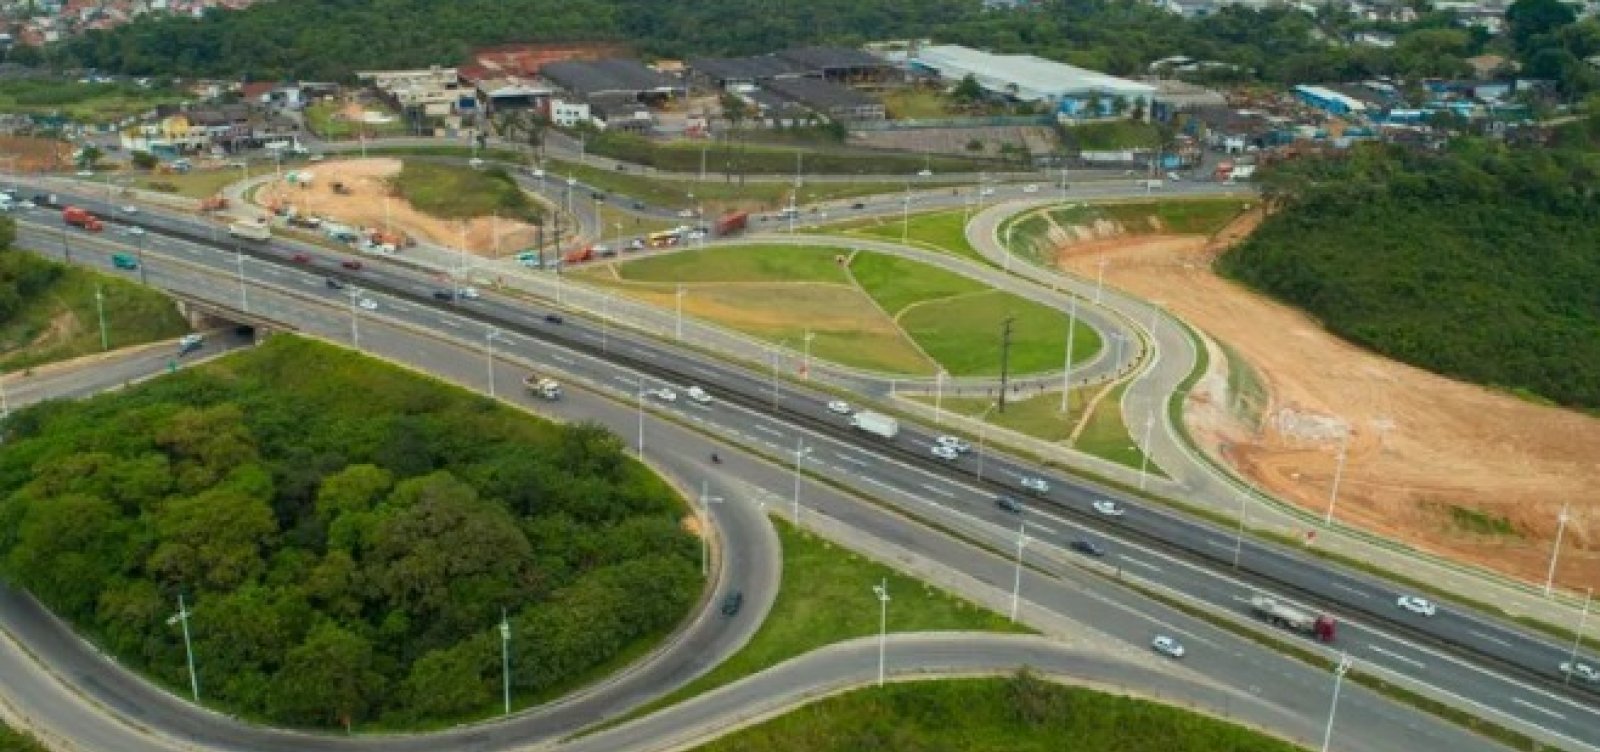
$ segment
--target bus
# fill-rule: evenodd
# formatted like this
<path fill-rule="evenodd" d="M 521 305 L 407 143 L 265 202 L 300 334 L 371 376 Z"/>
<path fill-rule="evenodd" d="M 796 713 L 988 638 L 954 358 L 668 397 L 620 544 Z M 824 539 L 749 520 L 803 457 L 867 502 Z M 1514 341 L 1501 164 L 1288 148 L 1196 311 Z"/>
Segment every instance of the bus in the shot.
<path fill-rule="evenodd" d="M 647 246 L 654 248 L 668 247 L 677 244 L 682 235 L 681 231 L 677 229 L 669 230 L 651 233 L 647 237 Z"/>

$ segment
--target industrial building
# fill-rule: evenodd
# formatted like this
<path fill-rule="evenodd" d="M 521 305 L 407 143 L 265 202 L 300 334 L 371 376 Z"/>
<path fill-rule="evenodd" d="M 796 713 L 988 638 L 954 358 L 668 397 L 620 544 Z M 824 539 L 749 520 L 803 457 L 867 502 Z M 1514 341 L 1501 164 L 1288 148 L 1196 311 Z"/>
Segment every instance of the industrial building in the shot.
<path fill-rule="evenodd" d="M 845 122 L 880 120 L 886 119 L 886 108 L 880 100 L 847 87 L 824 80 L 812 78 L 782 78 L 767 82 L 763 87 L 767 91 L 785 100 L 796 103 L 836 121 Z"/>
<path fill-rule="evenodd" d="M 540 68 L 544 78 L 577 97 L 592 101 L 594 97 L 619 98 L 629 96 L 641 102 L 659 102 L 684 94 L 683 82 L 658 72 L 633 59 L 613 58 L 597 60 L 572 60 L 549 63 Z"/>
<path fill-rule="evenodd" d="M 852 85 L 872 85 L 894 80 L 899 76 L 895 66 L 885 60 L 860 50 L 840 47 L 805 47 L 763 55 L 737 58 L 700 58 L 687 61 L 693 77 L 699 84 L 712 88 L 744 90 L 778 79 L 810 78 Z"/>
<path fill-rule="evenodd" d="M 1051 106 L 1061 117 L 1071 119 L 1114 116 L 1119 99 L 1126 105 L 1125 115 L 1138 111 L 1148 117 L 1156 96 L 1157 87 L 1029 55 L 1004 55 L 990 53 L 958 45 L 933 45 L 919 49 L 909 64 L 913 72 L 935 76 L 948 85 L 954 85 L 970 75 L 990 95 L 1001 99 Z"/>
<path fill-rule="evenodd" d="M 1303 103 L 1334 115 L 1345 116 L 1366 114 L 1367 106 L 1358 99 L 1322 86 L 1308 85 L 1296 85 L 1293 90 L 1295 97 Z"/>

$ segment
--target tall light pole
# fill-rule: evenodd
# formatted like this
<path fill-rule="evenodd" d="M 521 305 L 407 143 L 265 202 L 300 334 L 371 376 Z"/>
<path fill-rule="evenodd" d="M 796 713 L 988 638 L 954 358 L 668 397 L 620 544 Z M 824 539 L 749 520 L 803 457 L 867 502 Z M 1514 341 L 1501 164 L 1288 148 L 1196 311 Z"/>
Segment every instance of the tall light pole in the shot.
<path fill-rule="evenodd" d="M 936 374 L 936 385 L 935 416 L 937 425 L 942 425 L 942 387 L 946 372 L 942 367 Z"/>
<path fill-rule="evenodd" d="M 1141 454 L 1139 487 L 1140 491 L 1145 490 L 1147 478 L 1147 472 L 1154 421 L 1153 413 L 1148 413 L 1146 419 L 1143 443 Z"/>
<path fill-rule="evenodd" d="M 1553 582 L 1556 570 L 1565 527 L 1569 520 L 1569 514 L 1568 503 L 1564 503 L 1558 517 L 1558 529 L 1553 549 L 1544 590 L 1545 597 L 1551 597 L 1553 590 Z"/>
<path fill-rule="evenodd" d="M 1020 586 L 1024 548 L 1028 540 L 1025 531 L 1025 523 L 1019 522 L 1016 553 L 1014 583 L 1010 609 L 1010 621 L 1016 623 L 1020 599 Z"/>
<path fill-rule="evenodd" d="M 803 336 L 803 353 L 801 375 L 803 379 L 809 380 L 810 368 L 810 351 L 811 343 L 816 334 L 807 328 Z"/>
<path fill-rule="evenodd" d="M 1586 588 L 1586 595 L 1577 630 L 1574 636 L 1574 641 L 1569 660 L 1572 668 L 1576 668 L 1577 659 L 1593 594 L 1593 587 Z M 1573 671 L 1567 671 L 1564 676 L 1563 684 L 1570 683 Z"/>
<path fill-rule="evenodd" d="M 496 384 L 494 364 L 494 341 L 502 336 L 500 330 L 490 325 L 485 333 L 487 380 L 488 384 L 488 393 L 491 399 L 496 398 Z"/>
<path fill-rule="evenodd" d="M 986 419 L 990 412 L 997 408 L 999 402 L 994 402 L 979 415 L 979 437 L 978 458 L 976 477 L 978 481 L 982 481 L 985 459 L 985 449 L 987 422 Z"/>
<path fill-rule="evenodd" d="M 793 472 L 793 520 L 796 527 L 801 528 L 800 509 L 801 469 L 803 457 L 810 453 L 810 449 L 805 446 L 803 436 L 797 438 L 797 444 L 795 452 L 795 460 Z"/>
<path fill-rule="evenodd" d="M 502 645 L 502 663 L 504 714 L 508 715 L 511 711 L 509 664 L 509 644 L 511 636 L 511 630 L 505 608 L 502 608 L 502 619 L 499 625 L 499 629 Z"/>
<path fill-rule="evenodd" d="M 885 577 L 879 585 L 873 585 L 873 591 L 880 604 L 880 633 L 879 648 L 878 677 L 877 684 L 881 687 L 885 682 L 886 657 L 887 607 L 890 599 L 887 589 L 887 581 Z"/>
<path fill-rule="evenodd" d="M 359 293 L 359 289 L 352 286 L 349 290 L 349 300 L 351 316 L 351 328 L 352 346 L 356 349 L 360 350 L 359 331 L 358 325 L 359 315 L 357 301 Z"/>
<path fill-rule="evenodd" d="M 1071 389 L 1071 375 L 1074 358 L 1074 353 L 1076 321 L 1077 298 L 1075 294 L 1070 300 L 1069 324 L 1063 373 L 1063 392 L 1059 411 L 1064 414 L 1069 411 L 1069 400 Z"/>
<path fill-rule="evenodd" d="M 242 247 L 236 243 L 236 255 L 237 273 L 240 291 L 241 309 L 245 314 L 249 312 L 246 282 L 244 272 L 244 257 L 242 251 Z"/>
<path fill-rule="evenodd" d="M 778 407 L 779 401 L 779 348 L 786 344 L 787 340 L 771 349 L 771 375 L 772 405 L 775 411 Z"/>
<path fill-rule="evenodd" d="M 702 480 L 700 500 L 702 510 L 706 516 L 706 528 L 701 531 L 701 560 L 703 577 L 709 576 L 709 562 L 708 541 L 710 528 L 711 504 L 720 503 L 724 500 L 720 497 L 714 497 L 709 494 L 707 480 Z"/>
<path fill-rule="evenodd" d="M 104 298 L 101 286 L 98 283 L 95 288 L 95 299 L 97 310 L 102 348 L 103 351 L 109 351 L 109 342 L 107 326 L 104 308 Z"/>
<path fill-rule="evenodd" d="M 675 336 L 678 341 L 683 341 L 683 300 L 685 293 L 684 287 L 681 283 L 677 285 L 676 294 L 676 309 Z"/>
<path fill-rule="evenodd" d="M 1239 565 L 1242 549 L 1242 535 L 1245 523 L 1246 505 L 1248 497 L 1244 494 L 1240 494 L 1240 505 L 1235 547 L 1232 565 L 1233 569 L 1237 570 Z"/>
<path fill-rule="evenodd" d="M 637 391 L 637 413 L 638 419 L 637 454 L 642 460 L 644 447 L 645 429 L 644 395 L 645 395 L 644 380 L 642 376 L 638 378 Z"/>
<path fill-rule="evenodd" d="M 909 208 L 911 200 L 910 183 L 906 184 L 906 192 L 903 198 L 902 225 L 902 235 L 901 242 L 903 246 L 908 242 L 909 224 Z"/>
<path fill-rule="evenodd" d="M 5 373 L 0 372 L 0 419 L 4 419 L 9 417 L 9 407 L 4 384 Z"/>
<path fill-rule="evenodd" d="M 177 623 L 182 624 L 182 631 L 186 651 L 188 672 L 190 677 L 192 698 L 195 702 L 199 702 L 198 682 L 189 627 L 189 622 L 192 612 L 187 609 L 183 594 L 180 592 L 178 596 L 179 610 L 167 619 L 168 626 Z"/>
<path fill-rule="evenodd" d="M 1097 261 L 1098 270 L 1094 302 L 1097 305 L 1101 304 L 1105 269 L 1109 261 L 1103 257 Z"/>
<path fill-rule="evenodd" d="M 148 284 L 147 274 L 144 254 L 145 240 L 146 234 L 141 231 L 137 236 L 136 250 L 138 262 L 140 280 L 141 284 Z"/>
<path fill-rule="evenodd" d="M 1342 478 L 1342 474 L 1346 460 L 1350 433 L 1348 426 L 1342 435 L 1341 443 L 1337 458 L 1334 477 L 1330 489 L 1329 504 L 1325 516 L 1324 523 L 1325 527 L 1330 526 L 1334 514 L 1338 491 Z"/>
<path fill-rule="evenodd" d="M 1321 752 L 1327 752 L 1330 748 L 1334 722 L 1340 690 L 1343 678 L 1350 668 L 1353 662 L 1347 654 L 1341 653 L 1340 660 L 1334 670 L 1335 679 L 1332 699 Z"/>
<path fill-rule="evenodd" d="M 1011 273 L 1012 259 L 1014 254 L 1012 245 L 1015 222 L 1007 223 L 1006 228 L 1004 246 L 1005 257 L 1004 266 L 1004 272 Z"/>

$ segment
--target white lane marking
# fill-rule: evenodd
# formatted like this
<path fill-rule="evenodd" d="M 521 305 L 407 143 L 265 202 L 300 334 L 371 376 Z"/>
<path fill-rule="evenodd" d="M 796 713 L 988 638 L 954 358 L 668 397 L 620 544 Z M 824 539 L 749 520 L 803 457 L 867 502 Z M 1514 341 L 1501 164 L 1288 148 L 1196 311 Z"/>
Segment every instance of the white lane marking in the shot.
<path fill-rule="evenodd" d="M 576 363 L 573 359 L 557 354 L 551 353 L 549 357 L 557 362 L 569 365 L 573 365 Z"/>
<path fill-rule="evenodd" d="M 450 320 L 441 318 L 437 320 L 442 324 L 458 329 L 462 328 L 461 325 Z"/>
<path fill-rule="evenodd" d="M 691 366 L 690 370 L 701 375 L 714 378 L 719 375 L 715 372 L 702 366 Z"/>
<path fill-rule="evenodd" d="M 922 488 L 930 492 L 949 498 L 955 498 L 955 494 L 949 490 L 940 488 L 931 484 L 920 484 Z"/>
<path fill-rule="evenodd" d="M 1042 531 L 1047 534 L 1052 535 L 1057 535 L 1059 534 L 1057 530 L 1048 526 L 1031 522 L 1027 522 L 1025 526 Z"/>
<path fill-rule="evenodd" d="M 869 463 L 853 456 L 841 453 L 836 453 L 837 457 L 842 460 L 861 467 L 865 467 L 869 466 Z"/>
<path fill-rule="evenodd" d="M 1565 720 L 1566 716 L 1562 714 L 1544 707 L 1531 703 L 1516 697 L 1511 698 L 1513 703 L 1520 705 L 1555 718 Z"/>
<path fill-rule="evenodd" d="M 1132 565 L 1152 571 L 1157 572 L 1163 571 L 1161 568 L 1144 561 L 1125 555 L 1121 555 L 1120 560 Z"/>
<path fill-rule="evenodd" d="M 1478 630 L 1468 630 L 1473 634 L 1481 638 L 1498 644 L 1503 646 L 1510 647 L 1510 643 L 1502 639 L 1485 633 Z"/>
<path fill-rule="evenodd" d="M 711 405 L 690 400 L 690 401 L 685 402 L 685 406 L 691 408 L 705 411 L 709 411 L 712 409 Z"/>
<path fill-rule="evenodd" d="M 639 381 L 636 379 L 623 374 L 613 374 L 613 378 L 617 381 L 634 386 L 638 385 Z"/>
<path fill-rule="evenodd" d="M 1420 669 L 1426 666 L 1421 662 L 1375 645 L 1368 645 L 1368 648 L 1374 652 L 1384 655 L 1388 657 L 1411 665 L 1416 668 Z"/>
<path fill-rule="evenodd" d="M 1214 547 L 1231 550 L 1235 548 L 1235 543 L 1226 543 L 1213 539 L 1208 539 L 1204 542 Z"/>
<path fill-rule="evenodd" d="M 755 430 L 760 431 L 769 435 L 781 437 L 784 433 L 759 423 L 754 423 L 751 427 Z"/>
<path fill-rule="evenodd" d="M 1353 594 L 1359 597 L 1369 599 L 1373 596 L 1371 594 L 1359 589 L 1350 587 L 1341 583 L 1331 583 L 1333 587 Z"/>
<path fill-rule="evenodd" d="M 887 483 L 873 476 L 860 476 L 858 480 L 887 489 L 893 488 Z"/>

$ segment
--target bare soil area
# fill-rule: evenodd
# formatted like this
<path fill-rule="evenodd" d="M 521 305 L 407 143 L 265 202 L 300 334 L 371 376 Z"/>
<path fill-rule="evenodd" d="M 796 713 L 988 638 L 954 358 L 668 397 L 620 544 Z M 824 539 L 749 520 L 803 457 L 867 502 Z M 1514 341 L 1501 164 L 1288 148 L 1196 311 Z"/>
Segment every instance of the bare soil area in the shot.
<path fill-rule="evenodd" d="M 309 185 L 292 185 L 286 180 L 269 183 L 256 193 L 255 200 L 265 206 L 287 203 L 303 214 L 316 215 L 361 228 L 389 228 L 416 239 L 454 248 L 465 246 L 468 252 L 483 256 L 507 255 L 535 245 L 537 231 L 533 225 L 509 219 L 496 219 L 488 216 L 462 221 L 437 217 L 416 210 L 408 201 L 393 194 L 388 181 L 401 171 L 401 160 L 393 158 L 370 158 L 323 162 L 304 169 L 313 176 Z M 332 189 L 335 183 L 342 184 L 348 193 L 338 193 Z"/>
<path fill-rule="evenodd" d="M 1350 433 L 1335 515 L 1341 520 L 1428 549 L 1543 584 L 1563 503 L 1571 503 L 1556 581 L 1569 589 L 1600 585 L 1600 497 L 1600 420 L 1575 412 L 1542 406 L 1385 359 L 1331 335 L 1309 316 L 1214 275 L 1209 265 L 1219 251 L 1254 229 L 1261 216 L 1247 213 L 1213 239 L 1165 235 L 1099 238 L 1058 248 L 1058 261 L 1063 268 L 1093 279 L 1104 260 L 1105 282 L 1145 299 L 1161 300 L 1171 311 L 1227 346 L 1251 366 L 1267 395 L 1262 410 L 1236 411 L 1222 349 L 1210 347 L 1212 370 L 1190 397 L 1184 418 L 1202 447 L 1273 493 L 1320 514 L 1326 511 L 1344 435 Z"/>
<path fill-rule="evenodd" d="M 26 173 L 60 169 L 70 163 L 73 149 L 70 143 L 53 139 L 25 136 L 0 136 L 0 163 L 3 167 L 21 173 Z"/>

